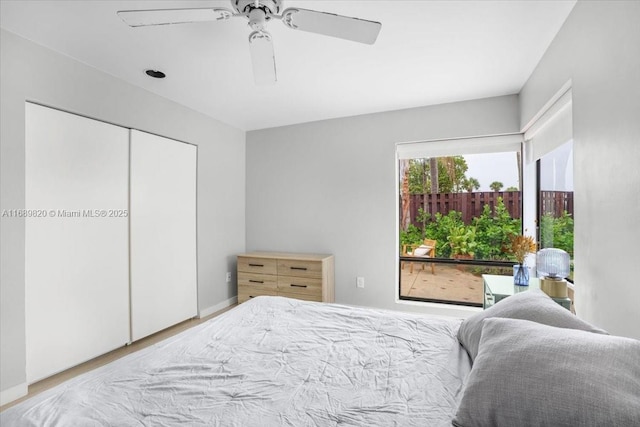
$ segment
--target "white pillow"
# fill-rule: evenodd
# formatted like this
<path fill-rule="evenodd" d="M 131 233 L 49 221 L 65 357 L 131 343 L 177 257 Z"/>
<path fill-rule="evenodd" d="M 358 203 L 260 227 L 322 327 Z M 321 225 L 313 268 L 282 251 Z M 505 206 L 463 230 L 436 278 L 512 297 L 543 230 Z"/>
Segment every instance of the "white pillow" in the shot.
<path fill-rule="evenodd" d="M 422 245 L 420 246 L 414 250 L 413 255 L 416 256 L 424 256 L 428 254 L 432 249 L 432 247 L 430 246 Z"/>

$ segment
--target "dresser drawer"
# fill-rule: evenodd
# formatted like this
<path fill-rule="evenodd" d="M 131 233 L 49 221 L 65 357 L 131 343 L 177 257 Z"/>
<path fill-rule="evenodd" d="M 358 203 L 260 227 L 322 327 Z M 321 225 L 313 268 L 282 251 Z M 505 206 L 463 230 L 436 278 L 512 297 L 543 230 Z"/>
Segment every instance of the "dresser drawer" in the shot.
<path fill-rule="evenodd" d="M 278 276 L 277 285 L 279 295 L 283 295 L 283 293 L 300 294 L 312 296 L 322 297 L 322 283 L 321 279 L 298 277 Z"/>
<path fill-rule="evenodd" d="M 238 286 L 250 286 L 258 288 L 270 289 L 277 290 L 277 276 L 264 274 L 249 273 L 238 271 Z"/>
<path fill-rule="evenodd" d="M 322 262 L 318 261 L 287 259 L 279 259 L 277 265 L 277 270 L 278 276 L 289 276 L 300 277 L 315 278 L 322 279 Z"/>
<path fill-rule="evenodd" d="M 243 286 L 238 286 L 238 303 L 242 303 L 254 297 L 263 295 L 274 296 L 278 295 L 276 289 L 267 288 L 260 286 L 256 286 L 247 285 Z"/>
<path fill-rule="evenodd" d="M 277 263 L 276 259 L 247 257 L 243 256 L 238 256 L 237 261 L 237 268 L 239 272 L 243 272 L 263 274 L 276 275 L 277 273 Z"/>

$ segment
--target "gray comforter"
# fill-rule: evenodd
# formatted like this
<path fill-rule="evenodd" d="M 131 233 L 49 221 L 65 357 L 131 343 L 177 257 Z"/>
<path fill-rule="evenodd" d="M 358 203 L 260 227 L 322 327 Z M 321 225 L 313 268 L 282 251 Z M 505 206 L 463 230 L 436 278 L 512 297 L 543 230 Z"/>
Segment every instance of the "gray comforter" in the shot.
<path fill-rule="evenodd" d="M 307 302 L 277 297 L 258 297 L 222 315 L 167 340 L 73 379 L 0 413 L 1 426 L 175 426 L 432 426 L 449 425 L 457 407 L 470 366 L 468 356 L 455 337 L 460 321 L 395 312 Z"/>

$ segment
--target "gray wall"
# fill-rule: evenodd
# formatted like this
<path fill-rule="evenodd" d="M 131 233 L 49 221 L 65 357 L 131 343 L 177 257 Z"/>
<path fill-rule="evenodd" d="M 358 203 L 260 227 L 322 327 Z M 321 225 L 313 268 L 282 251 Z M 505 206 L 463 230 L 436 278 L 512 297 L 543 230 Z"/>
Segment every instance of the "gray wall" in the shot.
<path fill-rule="evenodd" d="M 395 169 L 395 142 L 519 132 L 519 112 L 517 95 L 493 98 L 323 121 L 249 132 L 247 136 L 247 181 L 246 244 L 248 250 L 269 250 L 331 253 L 335 255 L 336 279 L 336 301 L 340 303 L 398 309 L 395 299 L 396 263 L 397 179 Z M 469 312 L 451 307 L 442 309 L 432 308 L 426 311 L 441 314 L 465 315 Z M 355 286 L 357 276 L 365 276 L 365 289 L 359 289 Z M 403 310 L 424 310 L 416 306 L 402 305 Z"/>
<path fill-rule="evenodd" d="M 148 92 L 2 30 L 0 34 L 0 90 L 1 94 L 0 115 L 1 192 L 0 209 L 24 209 L 24 128 L 25 99 L 120 125 L 154 133 L 198 145 L 198 297 L 200 310 L 220 304 L 236 295 L 235 284 L 225 284 L 225 272 L 234 269 L 234 255 L 245 250 L 245 133 L 206 116 Z M 25 382 L 24 221 L 13 218 L 2 218 L 1 226 L 0 287 L 0 384 L 3 391 Z"/>
<path fill-rule="evenodd" d="M 567 80 L 572 79 L 573 107 L 575 206 L 576 218 L 575 222 L 576 306 L 580 316 L 614 333 L 640 339 L 640 265 L 638 261 L 640 234 L 640 27 L 640 2 L 585 1 L 578 2 L 520 94 L 523 127 L 544 104 Z"/>

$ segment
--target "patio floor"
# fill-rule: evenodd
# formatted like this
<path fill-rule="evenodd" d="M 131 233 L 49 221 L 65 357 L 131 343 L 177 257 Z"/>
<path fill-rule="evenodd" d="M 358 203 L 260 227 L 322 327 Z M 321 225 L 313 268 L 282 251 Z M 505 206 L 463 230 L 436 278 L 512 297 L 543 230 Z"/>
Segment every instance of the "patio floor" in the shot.
<path fill-rule="evenodd" d="M 438 264 L 435 265 L 435 274 L 431 274 L 431 266 L 425 263 L 423 271 L 421 264 L 415 263 L 413 267 L 413 273 L 410 273 L 410 264 L 407 262 L 401 271 L 401 295 L 412 297 L 445 300 L 461 301 L 479 303 L 483 303 L 483 284 L 482 277 L 474 275 L 464 270 L 465 267 L 459 267 L 454 265 Z"/>

